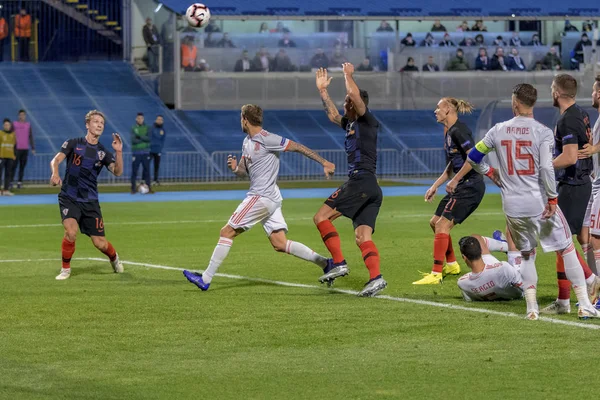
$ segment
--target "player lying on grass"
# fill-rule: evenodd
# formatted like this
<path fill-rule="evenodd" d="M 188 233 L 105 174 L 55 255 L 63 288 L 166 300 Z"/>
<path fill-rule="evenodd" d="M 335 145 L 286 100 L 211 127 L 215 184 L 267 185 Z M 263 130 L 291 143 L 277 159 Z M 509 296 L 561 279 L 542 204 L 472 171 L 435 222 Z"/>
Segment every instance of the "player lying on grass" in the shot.
<path fill-rule="evenodd" d="M 478 235 L 460 238 L 459 245 L 463 259 L 471 271 L 460 278 L 457 283 L 466 301 L 485 301 L 518 299 L 523 297 L 523 280 L 518 267 L 506 262 L 500 261 L 491 254 L 487 245 L 488 239 Z"/>
<path fill-rule="evenodd" d="M 52 175 L 50 181 L 53 186 L 61 186 L 61 191 L 58 196 L 59 202 L 59 207 L 64 228 L 64 237 L 62 243 L 62 269 L 56 280 L 64 280 L 69 278 L 71 273 L 70 261 L 75 250 L 75 244 L 78 228 L 84 234 L 89 236 L 96 248 L 109 257 L 114 272 L 123 273 L 123 267 L 115 250 L 111 243 L 106 240 L 104 224 L 98 197 L 97 177 L 104 167 L 116 176 L 120 176 L 123 172 L 122 141 L 118 133 L 113 133 L 113 139 L 112 146 L 115 151 L 116 157 L 98 141 L 105 127 L 105 116 L 97 110 L 92 110 L 85 115 L 85 123 L 88 132 L 85 137 L 67 140 L 62 146 L 60 151 L 51 162 Z M 67 166 L 64 181 L 59 176 L 59 166 L 66 158 Z"/>
<path fill-rule="evenodd" d="M 241 108 L 241 130 L 247 135 L 243 142 L 242 156 L 238 165 L 236 156 L 228 156 L 228 167 L 239 177 L 250 177 L 250 188 L 244 201 L 240 204 L 227 223 L 221 230 L 218 243 L 214 250 L 207 269 L 201 274 L 185 270 L 183 274 L 189 281 L 204 291 L 208 290 L 211 282 L 219 267 L 228 255 L 235 237 L 259 223 L 261 224 L 274 249 L 279 252 L 284 252 L 318 265 L 325 272 L 332 268 L 332 261 L 320 255 L 301 243 L 288 240 L 286 236 L 287 226 L 281 210 L 282 198 L 279 188 L 276 184 L 280 165 L 279 154 L 284 151 L 299 153 L 321 164 L 325 175 L 328 179 L 335 171 L 335 165 L 321 157 L 314 151 L 300 144 L 267 131 L 263 127 L 263 111 L 259 106 L 248 104 Z"/>
<path fill-rule="evenodd" d="M 333 193 L 329 197 L 314 216 L 314 222 L 333 259 L 333 268 L 325 273 L 319 280 L 331 284 L 337 278 L 348 274 L 349 270 L 341 249 L 341 243 L 338 232 L 332 222 L 342 215 L 352 220 L 355 233 L 356 244 L 360 249 L 365 264 L 369 272 L 369 280 L 358 295 L 362 297 L 374 296 L 386 287 L 387 283 L 383 278 L 380 271 L 380 258 L 378 250 L 372 239 L 378 214 L 383 200 L 383 194 L 376 178 L 378 121 L 368 108 L 369 98 L 366 90 L 360 90 L 353 78 L 354 66 L 349 63 L 343 63 L 343 69 L 347 96 L 344 103 L 344 116 L 340 115 L 327 90 L 332 78 L 328 77 L 327 70 L 320 68 L 316 74 L 316 86 L 320 93 L 325 110 L 331 122 L 342 128 L 346 132 L 345 147 L 348 163 L 348 180 Z"/>

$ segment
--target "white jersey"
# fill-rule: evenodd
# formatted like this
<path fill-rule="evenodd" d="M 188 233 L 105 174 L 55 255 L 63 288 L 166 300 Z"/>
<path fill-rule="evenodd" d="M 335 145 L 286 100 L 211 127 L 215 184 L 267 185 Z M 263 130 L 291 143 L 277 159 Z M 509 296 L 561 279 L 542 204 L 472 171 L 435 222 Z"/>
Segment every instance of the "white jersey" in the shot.
<path fill-rule="evenodd" d="M 494 149 L 499 162 L 499 174 L 503 186 L 501 189 L 504 214 L 513 217 L 530 217 L 542 214 L 548 198 L 557 198 L 554 169 L 552 164 L 553 156 L 554 136 L 552 130 L 532 118 L 523 117 L 519 116 L 496 125 L 490 130 L 478 145 L 478 151 L 486 153 Z"/>
<path fill-rule="evenodd" d="M 600 153 L 596 153 L 592 155 L 593 165 L 593 187 L 600 188 Z M 592 141 L 593 145 L 598 145 L 600 142 L 600 116 L 596 122 L 593 128 L 592 135 Z"/>
<path fill-rule="evenodd" d="M 480 301 L 509 300 L 518 299 L 523 296 L 523 292 L 522 288 L 523 284 L 521 275 L 518 268 L 513 266 L 506 262 L 498 260 L 490 254 L 481 256 L 486 265 L 483 271 L 476 274 L 472 272 L 466 274 L 458 280 L 458 285 L 466 301 Z"/>
<path fill-rule="evenodd" d="M 242 150 L 242 156 L 245 160 L 245 164 L 250 181 L 250 187 L 248 192 L 248 196 L 260 196 L 265 197 L 276 203 L 282 201 L 282 197 L 277 182 L 280 163 L 279 157 L 280 153 L 286 149 L 290 143 L 289 139 L 284 138 L 278 135 L 269 132 L 263 129 L 257 134 L 252 137 L 248 135 L 244 140 Z"/>

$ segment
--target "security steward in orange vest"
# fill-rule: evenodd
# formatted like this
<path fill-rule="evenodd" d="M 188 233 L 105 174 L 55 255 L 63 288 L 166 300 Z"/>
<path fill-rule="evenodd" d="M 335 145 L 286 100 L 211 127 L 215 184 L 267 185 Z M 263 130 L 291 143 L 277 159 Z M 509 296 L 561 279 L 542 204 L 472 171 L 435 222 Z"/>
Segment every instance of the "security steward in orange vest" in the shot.
<path fill-rule="evenodd" d="M 9 33 L 9 27 L 5 19 L 5 18 L 0 16 L 0 62 L 4 61 L 3 60 L 4 50 L 4 43 Z"/>
<path fill-rule="evenodd" d="M 17 40 L 18 44 L 18 61 L 29 61 L 29 46 L 32 30 L 32 22 L 31 17 L 23 7 L 19 14 L 15 16 L 14 30 L 14 34 Z"/>
<path fill-rule="evenodd" d="M 187 38 L 181 46 L 181 53 L 182 61 L 181 61 L 184 71 L 192 71 L 196 70 L 197 48 L 194 44 L 193 39 Z"/>

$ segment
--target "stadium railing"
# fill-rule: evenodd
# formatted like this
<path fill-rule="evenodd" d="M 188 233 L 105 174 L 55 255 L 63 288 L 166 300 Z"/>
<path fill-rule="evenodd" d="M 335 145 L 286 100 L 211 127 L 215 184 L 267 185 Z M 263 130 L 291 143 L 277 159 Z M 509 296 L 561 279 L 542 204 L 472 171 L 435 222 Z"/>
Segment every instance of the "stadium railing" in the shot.
<path fill-rule="evenodd" d="M 160 177 L 162 182 L 223 182 L 239 180 L 225 168 L 219 171 L 210 166 L 215 165 L 226 166 L 226 161 L 229 154 L 235 154 L 239 157 L 239 149 L 229 151 L 219 151 L 211 153 L 209 160 L 196 152 L 176 152 L 163 154 L 161 162 Z M 415 178 L 432 177 L 438 175 L 445 168 L 445 159 L 443 149 L 411 149 L 407 150 L 389 149 L 378 149 L 378 173 L 380 177 L 396 179 L 403 178 Z M 280 180 L 318 180 L 324 178 L 322 167 L 313 161 L 295 153 L 283 153 L 281 157 Z M 50 174 L 49 163 L 55 154 L 38 154 L 30 157 L 26 171 L 25 180 L 26 184 L 45 184 L 49 182 Z M 347 155 L 343 150 L 318 150 L 319 154 L 335 164 L 337 168 L 336 179 L 346 179 Z M 124 153 L 124 174 L 120 177 L 116 177 L 105 171 L 99 176 L 99 182 L 106 184 L 124 184 L 130 182 L 131 170 L 131 153 Z M 137 182 L 141 181 L 142 168 L 138 172 Z M 60 171 L 63 177 L 66 166 L 64 162 Z M 151 166 L 151 177 L 153 180 L 153 170 Z"/>

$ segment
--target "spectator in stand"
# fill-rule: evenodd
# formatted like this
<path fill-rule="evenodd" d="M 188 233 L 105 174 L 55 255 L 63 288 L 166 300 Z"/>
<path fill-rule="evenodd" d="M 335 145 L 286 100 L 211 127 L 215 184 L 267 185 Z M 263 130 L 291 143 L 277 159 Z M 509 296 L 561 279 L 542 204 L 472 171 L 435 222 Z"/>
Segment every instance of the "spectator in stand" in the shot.
<path fill-rule="evenodd" d="M 584 47 L 593 45 L 592 44 L 592 43 L 589 39 L 588 35 L 586 33 L 582 33 L 580 41 L 579 40 L 576 44 L 574 50 L 575 56 L 574 54 L 574 59 L 581 65 L 584 61 Z"/>
<path fill-rule="evenodd" d="M 144 122 L 144 116 L 141 112 L 136 115 L 136 123 L 131 130 L 132 134 L 131 145 L 131 149 L 133 154 L 132 161 L 131 184 L 131 194 L 136 194 L 136 183 L 137 175 L 140 165 L 142 165 L 142 173 L 143 179 L 152 193 L 149 167 L 150 161 L 150 151 L 151 139 L 148 127 Z"/>
<path fill-rule="evenodd" d="M 538 34 L 534 34 L 533 33 L 531 43 L 530 41 L 529 46 L 534 46 L 536 47 L 543 46 L 543 44 L 541 42 Z"/>
<path fill-rule="evenodd" d="M 155 122 L 152 128 L 151 136 L 150 155 L 153 162 L 154 170 L 154 185 L 160 185 L 159 175 L 159 171 L 162 154 L 166 137 L 164 127 L 164 119 L 162 115 L 157 115 Z"/>
<path fill-rule="evenodd" d="M 466 32 L 470 31 L 471 30 L 468 25 L 467 21 L 463 21 L 457 28 L 457 31 Z"/>
<path fill-rule="evenodd" d="M 253 64 L 256 70 L 262 72 L 267 72 L 273 69 L 273 60 L 265 47 L 261 47 L 259 52 L 257 52 L 255 57 L 253 61 Z"/>
<path fill-rule="evenodd" d="M 439 43 L 439 46 L 454 47 L 456 47 L 456 45 L 451 39 L 450 35 L 447 32 L 444 36 L 443 41 Z"/>
<path fill-rule="evenodd" d="M 257 33 L 269 33 L 270 31 L 266 22 L 262 22 L 259 28 L 259 32 Z"/>
<path fill-rule="evenodd" d="M 410 47 L 414 47 L 416 44 L 411 33 L 408 33 L 404 39 L 402 39 L 401 43 L 402 45 Z"/>
<path fill-rule="evenodd" d="M 369 57 L 365 57 L 365 58 L 359 66 L 358 65 L 357 71 L 366 72 L 370 72 L 374 70 L 373 67 L 370 62 L 370 58 Z"/>
<path fill-rule="evenodd" d="M 483 24 L 483 20 L 477 20 L 475 24 L 471 29 L 473 31 L 483 32 L 487 32 L 487 27 Z"/>
<path fill-rule="evenodd" d="M 154 24 L 151 18 L 147 18 L 146 23 L 143 28 L 143 38 L 147 47 L 148 69 L 150 73 L 155 73 L 159 72 L 158 63 L 159 65 L 159 52 L 160 38 L 158 30 Z"/>
<path fill-rule="evenodd" d="M 14 23 L 14 36 L 16 37 L 18 46 L 18 61 L 25 62 L 29 61 L 29 49 L 32 30 L 32 21 L 31 17 L 24 8 L 21 8 L 20 13 L 15 16 Z"/>
<path fill-rule="evenodd" d="M 543 69 L 550 70 L 562 70 L 562 63 L 560 58 L 557 54 L 556 47 L 552 46 L 542 60 L 541 64 Z"/>
<path fill-rule="evenodd" d="M 204 29 L 205 32 L 208 33 L 220 33 L 221 31 L 220 27 L 217 25 L 215 20 L 210 18 L 209 23 Z"/>
<path fill-rule="evenodd" d="M 509 55 L 508 64 L 508 69 L 514 71 L 526 71 L 526 66 L 523 60 L 520 56 L 517 48 L 513 47 L 511 50 L 511 54 Z"/>
<path fill-rule="evenodd" d="M 469 63 L 464 56 L 464 51 L 460 48 L 456 52 L 456 56 L 451 59 L 448 64 L 447 69 L 449 71 L 466 71 L 470 69 Z"/>
<path fill-rule="evenodd" d="M 322 48 L 318 48 L 316 54 L 312 57 L 310 62 L 311 68 L 317 69 L 322 68 L 327 69 L 329 66 L 329 60 Z"/>
<path fill-rule="evenodd" d="M 223 35 L 220 41 L 217 42 L 217 47 L 226 48 L 234 48 L 236 47 L 233 43 L 231 39 L 230 40 L 229 35 L 226 31 L 226 33 L 223 33 Z"/>
<path fill-rule="evenodd" d="M 418 67 L 415 66 L 415 62 L 413 57 L 408 57 L 407 64 L 402 68 L 401 68 L 399 72 L 417 72 L 419 71 Z"/>
<path fill-rule="evenodd" d="M 504 55 L 504 51 L 502 47 L 497 47 L 494 55 L 492 58 L 490 68 L 492 70 L 498 70 L 507 71 L 508 69 L 508 63 Z"/>
<path fill-rule="evenodd" d="M 377 29 L 376 31 L 379 32 L 394 32 L 394 30 L 387 21 L 383 20 L 384 21 L 381 21 L 380 25 Z"/>
<path fill-rule="evenodd" d="M 509 45 L 512 47 L 520 47 L 523 45 L 518 32 L 513 32 L 512 36 L 509 42 Z"/>
<path fill-rule="evenodd" d="M 290 30 L 282 24 L 284 23 L 280 21 L 278 23 L 277 21 L 276 28 L 270 32 L 274 33 L 290 33 Z"/>
<path fill-rule="evenodd" d="M 278 43 L 278 47 L 283 48 L 294 48 L 296 47 L 296 43 L 292 40 L 290 38 L 289 33 L 284 33 L 282 39 L 280 39 Z"/>
<path fill-rule="evenodd" d="M 344 55 L 340 47 L 336 47 L 334 51 L 334 53 L 330 60 L 330 66 L 334 68 L 341 68 L 342 64 L 348 62 L 347 58 Z"/>
<path fill-rule="evenodd" d="M 421 41 L 420 46 L 425 47 L 432 47 L 437 45 L 437 44 L 432 34 L 431 33 L 427 33 L 424 39 L 424 40 Z"/>
<path fill-rule="evenodd" d="M 459 44 L 459 46 L 464 47 L 472 47 L 476 45 L 476 44 L 472 38 L 470 37 L 465 37 Z"/>
<path fill-rule="evenodd" d="M 475 46 L 479 46 L 480 47 L 485 46 L 484 36 L 481 34 L 477 34 L 475 37 Z"/>
<path fill-rule="evenodd" d="M 198 63 L 197 71 L 202 72 L 212 72 L 208 63 L 205 59 L 200 59 Z"/>
<path fill-rule="evenodd" d="M 492 44 L 494 46 L 500 46 L 504 47 L 507 45 L 502 36 L 500 35 L 498 35 Z"/>
<path fill-rule="evenodd" d="M 7 37 L 9 33 L 9 27 L 4 17 L 0 16 L 0 62 L 4 61 L 3 60 L 4 50 L 4 42 Z"/>
<path fill-rule="evenodd" d="M 593 32 L 593 23 L 590 21 L 585 21 L 584 23 L 583 21 L 582 30 L 584 32 Z"/>
<path fill-rule="evenodd" d="M 248 52 L 247 50 L 244 50 L 241 58 L 237 60 L 234 68 L 234 72 L 250 72 L 255 71 L 255 69 L 253 65 L 252 60 L 249 59 Z"/>
<path fill-rule="evenodd" d="M 348 48 L 350 47 L 348 41 L 347 36 L 348 35 L 344 33 L 340 33 L 336 39 L 333 46 L 334 48 L 339 47 L 344 48 Z"/>
<path fill-rule="evenodd" d="M 206 36 L 206 38 L 204 40 L 204 47 L 208 48 L 212 48 L 217 47 L 218 43 L 216 40 L 212 39 L 212 33 L 208 33 Z"/>
<path fill-rule="evenodd" d="M 280 49 L 275 58 L 273 65 L 273 70 L 277 72 L 291 72 L 296 70 L 296 68 L 291 61 L 291 60 L 287 54 L 284 49 Z"/>
<path fill-rule="evenodd" d="M 428 60 L 426 64 L 423 65 L 422 70 L 424 72 L 436 72 L 440 71 L 439 66 L 435 63 L 434 58 L 433 56 L 428 56 Z"/>
<path fill-rule="evenodd" d="M 564 28 L 564 32 L 577 32 L 579 31 L 575 26 L 571 24 L 569 20 L 566 20 L 565 23 Z"/>
<path fill-rule="evenodd" d="M 491 69 L 491 61 L 489 57 L 488 56 L 487 49 L 483 47 L 479 48 L 479 53 L 475 61 L 475 70 L 479 70 L 486 71 Z"/>
<path fill-rule="evenodd" d="M 25 170 L 28 160 L 30 148 L 32 153 L 35 156 L 35 146 L 31 124 L 26 119 L 26 114 L 25 110 L 19 110 L 18 115 L 18 121 L 13 122 L 13 128 L 15 133 L 16 143 L 15 165 L 13 167 L 12 177 L 11 181 L 14 181 L 14 177 L 18 166 L 19 170 L 17 185 L 17 189 L 21 189 Z"/>
<path fill-rule="evenodd" d="M 541 61 L 536 61 L 535 65 L 534 66 L 533 71 L 541 71 L 545 69 Z"/>
<path fill-rule="evenodd" d="M 447 30 L 444 25 L 442 25 L 440 20 L 435 20 L 430 31 L 433 32 L 446 32 Z"/>
<path fill-rule="evenodd" d="M 13 193 L 9 190 L 12 182 L 13 168 L 13 164 L 16 157 L 15 156 L 16 139 L 10 119 L 4 119 L 3 129 L 0 133 L 0 179 L 2 175 L 2 171 L 4 171 L 4 184 L 3 189 L 0 193 L 3 196 L 13 196 Z"/>
<path fill-rule="evenodd" d="M 196 45 L 195 45 L 193 37 L 185 37 L 181 45 L 181 65 L 184 71 L 196 71 L 197 57 L 198 50 Z"/>

